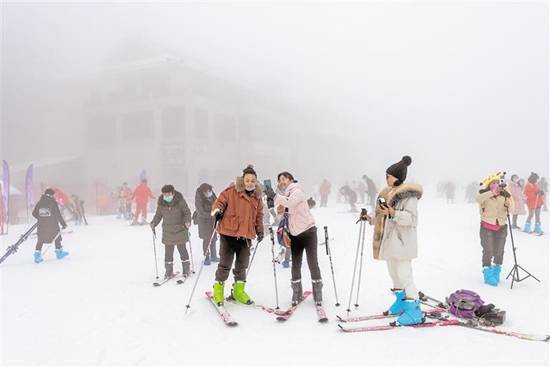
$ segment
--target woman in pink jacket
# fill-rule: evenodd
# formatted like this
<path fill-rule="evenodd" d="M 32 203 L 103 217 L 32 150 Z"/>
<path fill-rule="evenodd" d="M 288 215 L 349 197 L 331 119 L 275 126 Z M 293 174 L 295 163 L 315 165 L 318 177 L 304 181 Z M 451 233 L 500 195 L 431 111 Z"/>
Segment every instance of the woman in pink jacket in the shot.
<path fill-rule="evenodd" d="M 528 217 L 525 223 L 523 231 L 531 234 L 531 221 L 534 214 L 535 218 L 535 222 L 534 233 L 538 235 L 544 234 L 541 228 L 540 211 L 544 204 L 544 191 L 540 189 L 537 183 L 539 179 L 539 175 L 533 172 L 528 178 L 528 182 L 525 187 L 524 192 L 527 199 L 527 205 L 529 212 Z"/>
<path fill-rule="evenodd" d="M 295 181 L 293 175 L 287 172 L 283 172 L 278 175 L 278 186 L 274 201 L 278 216 L 282 218 L 286 211 L 288 216 L 289 226 L 289 236 L 291 241 L 292 267 L 291 271 L 292 275 L 291 285 L 293 291 L 292 300 L 292 304 L 295 305 L 301 301 L 303 297 L 303 291 L 301 281 L 301 267 L 303 254 L 305 249 L 309 269 L 312 281 L 312 288 L 314 300 L 318 306 L 322 304 L 322 282 L 320 270 L 318 263 L 317 252 L 318 243 L 317 236 L 317 229 L 315 225 L 315 221 L 310 211 L 306 196 L 300 185 Z"/>
<path fill-rule="evenodd" d="M 526 215 L 525 204 L 525 198 L 522 185 L 518 175 L 517 174 L 513 174 L 509 183 L 508 184 L 513 200 L 514 204 L 510 214 L 512 214 L 513 219 L 512 222 L 512 229 L 522 229 L 517 224 L 518 215 Z"/>

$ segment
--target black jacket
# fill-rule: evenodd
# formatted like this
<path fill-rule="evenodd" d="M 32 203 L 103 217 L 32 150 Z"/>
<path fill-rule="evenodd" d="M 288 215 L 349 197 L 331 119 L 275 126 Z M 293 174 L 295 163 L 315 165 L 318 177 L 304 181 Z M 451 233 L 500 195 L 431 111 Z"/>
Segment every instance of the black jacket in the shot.
<path fill-rule="evenodd" d="M 196 215 L 196 221 L 199 228 L 199 238 L 204 239 L 209 239 L 213 231 L 214 219 L 211 215 L 212 207 L 213 203 L 216 201 L 217 197 L 214 193 L 211 197 L 207 198 L 204 194 L 204 191 L 208 190 L 212 190 L 212 186 L 206 184 L 202 184 L 196 191 L 195 199 Z"/>
<path fill-rule="evenodd" d="M 38 240 L 45 243 L 49 243 L 53 241 L 60 231 L 59 223 L 62 227 L 66 227 L 66 223 L 62 216 L 58 205 L 54 198 L 43 194 L 33 210 L 32 214 L 38 221 L 38 228 L 37 232 L 38 236 Z"/>

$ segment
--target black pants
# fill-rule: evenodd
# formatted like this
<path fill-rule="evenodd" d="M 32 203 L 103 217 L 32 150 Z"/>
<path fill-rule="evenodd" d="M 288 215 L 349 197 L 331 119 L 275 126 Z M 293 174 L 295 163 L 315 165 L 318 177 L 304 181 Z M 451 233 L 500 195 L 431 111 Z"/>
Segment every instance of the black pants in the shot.
<path fill-rule="evenodd" d="M 60 234 L 55 241 L 55 247 L 56 249 L 60 249 L 62 248 L 61 244 L 62 240 L 62 236 Z M 39 238 L 37 241 L 37 243 L 35 249 L 37 251 L 41 251 L 44 243 L 45 243 L 44 241 Z"/>
<path fill-rule="evenodd" d="M 321 280 L 321 275 L 318 263 L 317 252 L 318 243 L 317 234 L 317 227 L 313 227 L 296 236 L 290 235 L 292 259 L 292 267 L 291 271 L 292 275 L 292 280 L 301 280 L 301 272 L 302 258 L 305 249 L 309 269 L 312 280 Z"/>
<path fill-rule="evenodd" d="M 232 267 L 234 258 L 236 257 L 235 266 L 233 270 L 234 277 L 236 281 L 246 281 L 246 271 L 249 263 L 250 255 L 249 240 L 245 238 L 239 238 L 227 236 L 220 234 L 220 261 L 215 276 L 216 281 L 224 282 L 228 279 L 231 268 Z"/>
<path fill-rule="evenodd" d="M 494 264 L 502 265 L 503 261 L 504 251 L 507 234 L 508 226 L 504 225 L 497 231 L 492 231 L 487 229 L 482 226 L 480 228 L 480 236 L 481 244 L 483 249 L 482 254 L 482 267 L 491 267 L 491 262 L 494 257 Z"/>
<path fill-rule="evenodd" d="M 207 251 L 210 246 L 210 250 L 209 255 L 210 257 L 215 256 L 217 255 L 216 250 L 217 234 L 213 235 L 211 243 L 210 241 L 212 234 L 207 238 L 203 238 L 203 255 L 206 256 Z"/>
<path fill-rule="evenodd" d="M 186 248 L 185 244 L 181 244 L 173 245 L 165 244 L 165 263 L 173 263 L 174 249 L 176 246 L 179 252 L 181 261 L 184 262 L 189 260 L 188 252 Z"/>
<path fill-rule="evenodd" d="M 527 223 L 531 223 L 531 221 L 533 217 L 534 214 L 535 218 L 535 223 L 540 223 L 540 217 L 541 207 L 534 209 L 529 209 L 529 212 L 528 217 L 526 221 Z"/>

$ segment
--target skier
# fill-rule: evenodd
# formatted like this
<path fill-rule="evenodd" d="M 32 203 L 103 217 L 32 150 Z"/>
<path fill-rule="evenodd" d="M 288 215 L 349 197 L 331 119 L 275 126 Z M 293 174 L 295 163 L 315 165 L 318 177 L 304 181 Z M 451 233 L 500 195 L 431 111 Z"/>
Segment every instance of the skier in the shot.
<path fill-rule="evenodd" d="M 120 188 L 118 194 L 119 208 L 119 212 L 116 218 L 123 218 L 129 221 L 131 214 L 132 195 L 132 191 L 129 187 L 127 182 L 124 182 Z"/>
<path fill-rule="evenodd" d="M 448 181 L 447 183 L 446 181 L 444 188 L 447 204 L 451 204 L 454 203 L 455 197 L 455 192 L 456 190 L 455 185 L 452 181 Z"/>
<path fill-rule="evenodd" d="M 389 314 L 400 315 L 397 321 L 398 325 L 408 325 L 424 323 L 424 316 L 420 309 L 419 295 L 413 279 L 412 266 L 412 260 L 417 257 L 417 230 L 418 214 L 417 209 L 418 201 L 422 196 L 423 190 L 421 186 L 416 184 L 404 184 L 407 174 L 407 167 L 413 162 L 409 156 L 404 156 L 402 160 L 390 166 L 386 171 L 386 177 L 387 187 L 380 192 L 379 198 L 383 198 L 385 202 L 380 199 L 375 211 L 375 225 L 373 241 L 373 254 L 375 259 L 386 260 L 388 271 L 393 283 L 393 291 L 396 299 L 389 309 Z"/>
<path fill-rule="evenodd" d="M 162 242 L 165 246 L 165 274 L 164 278 L 168 279 L 174 276 L 173 267 L 173 261 L 174 247 L 177 247 L 182 264 L 182 276 L 187 277 L 190 272 L 189 258 L 186 245 L 189 239 L 189 234 L 188 230 L 191 224 L 191 212 L 182 194 L 175 190 L 174 186 L 169 184 L 163 186 L 161 190 L 162 194 L 158 199 L 156 212 L 150 225 L 154 235 L 156 236 L 155 227 L 162 221 Z"/>
<path fill-rule="evenodd" d="M 37 242 L 34 254 L 34 262 L 39 263 L 43 261 L 43 258 L 41 252 L 43 244 L 55 241 L 55 252 L 57 259 L 61 259 L 70 254 L 62 249 L 61 243 L 62 241 L 61 231 L 59 223 L 64 230 L 67 226 L 67 224 L 61 214 L 59 207 L 54 197 L 55 191 L 51 188 L 47 188 L 33 210 L 32 215 L 38 220 L 37 237 Z"/>
<path fill-rule="evenodd" d="M 360 203 L 363 204 L 365 203 L 365 199 L 367 187 L 365 183 L 361 180 L 358 181 L 354 181 L 353 184 L 352 182 L 354 191 L 357 193 L 360 199 Z"/>
<path fill-rule="evenodd" d="M 321 184 L 319 190 L 321 199 L 320 202 L 320 207 L 325 207 L 327 206 L 328 198 L 329 194 L 330 196 L 331 189 L 331 185 L 329 181 L 325 178 Z"/>
<path fill-rule="evenodd" d="M 361 176 L 365 182 L 367 186 L 367 193 L 369 198 L 370 204 L 374 209 L 376 206 L 377 187 L 376 186 L 373 180 L 366 175 Z"/>
<path fill-rule="evenodd" d="M 476 197 L 479 185 L 477 181 L 473 181 L 466 187 L 465 194 L 465 201 L 468 203 L 475 203 L 475 197 Z"/>
<path fill-rule="evenodd" d="M 277 212 L 280 218 L 287 210 L 288 216 L 288 225 L 290 241 L 290 248 L 292 256 L 291 282 L 292 292 L 292 305 L 298 304 L 303 298 L 303 292 L 301 280 L 301 269 L 303 253 L 306 252 L 307 260 L 312 282 L 312 288 L 314 300 L 317 305 L 322 305 L 322 280 L 317 255 L 318 240 L 317 239 L 317 229 L 315 225 L 315 221 L 311 213 L 307 198 L 300 185 L 294 179 L 293 175 L 288 172 L 283 172 L 278 175 L 278 184 L 277 193 L 274 198 L 275 205 L 277 208 Z"/>
<path fill-rule="evenodd" d="M 348 185 L 344 185 L 346 186 L 341 187 L 339 191 L 345 198 L 346 200 L 350 205 L 350 212 L 357 212 L 357 209 L 355 205 L 357 201 L 357 193 L 351 189 L 352 188 Z"/>
<path fill-rule="evenodd" d="M 514 203 L 513 208 L 509 213 L 513 215 L 512 225 L 512 229 L 521 229 L 517 224 L 517 219 L 519 215 L 526 215 L 525 204 L 525 197 L 523 193 L 523 188 L 520 182 L 519 176 L 517 174 L 513 174 L 508 184 L 512 197 Z"/>
<path fill-rule="evenodd" d="M 531 233 L 531 220 L 535 214 L 535 222 L 534 233 L 539 235 L 543 234 L 541 227 L 540 214 L 541 209 L 544 204 L 544 191 L 540 189 L 539 184 L 538 186 L 537 182 L 539 178 L 538 174 L 532 172 L 528 178 L 528 182 L 525 187 L 524 192 L 527 198 L 527 205 L 529 212 L 528 217 L 524 225 L 523 232 Z"/>
<path fill-rule="evenodd" d="M 214 220 L 210 214 L 212 209 L 212 205 L 216 201 L 217 197 L 213 191 L 213 187 L 207 183 L 203 183 L 197 188 L 195 196 L 195 205 L 196 209 L 195 216 L 198 229 L 199 238 L 203 239 L 203 255 L 205 256 L 204 265 L 209 265 L 213 262 L 219 262 L 216 250 L 216 246 L 217 236 L 214 232 Z M 209 247 L 210 249 L 208 254 Z"/>
<path fill-rule="evenodd" d="M 480 237 L 482 249 L 482 261 L 484 282 L 492 286 L 497 286 L 500 280 L 500 274 L 503 261 L 504 250 L 507 234 L 507 210 L 511 209 L 513 204 L 510 192 L 506 189 L 506 184 L 501 182 L 501 176 L 498 172 L 496 175 L 490 176 L 482 182 L 482 187 L 476 197 L 480 210 L 481 221 L 480 226 Z"/>
<path fill-rule="evenodd" d="M 154 199 L 156 198 L 152 193 L 147 183 L 147 179 L 143 178 L 141 182 L 136 188 L 133 193 L 132 198 L 135 199 L 136 205 L 136 210 L 134 218 L 132 225 L 142 224 L 146 224 L 147 218 L 147 210 L 149 198 Z M 144 222 L 138 223 L 140 213 Z"/>
<path fill-rule="evenodd" d="M 242 175 L 232 184 L 221 193 L 213 205 L 211 214 L 219 221 L 217 230 L 220 235 L 220 261 L 215 276 L 215 282 L 213 286 L 213 301 L 219 305 L 224 304 L 224 283 L 227 279 L 232 266 L 234 257 L 236 257 L 233 273 L 235 280 L 231 293 L 232 298 L 243 304 L 253 304 L 245 290 L 246 274 L 250 256 L 250 241 L 256 236 L 258 244 L 264 238 L 262 194 L 261 186 L 257 183 L 257 175 L 253 167 L 249 165 L 243 171 Z"/>

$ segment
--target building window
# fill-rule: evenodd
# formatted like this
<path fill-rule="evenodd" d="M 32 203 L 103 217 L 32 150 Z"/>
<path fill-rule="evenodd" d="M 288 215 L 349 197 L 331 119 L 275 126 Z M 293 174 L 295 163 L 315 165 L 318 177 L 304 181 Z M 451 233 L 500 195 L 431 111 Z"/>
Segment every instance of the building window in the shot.
<path fill-rule="evenodd" d="M 178 137 L 183 137 L 184 135 L 185 124 L 184 123 L 184 107 L 169 107 L 164 110 L 162 114 L 162 132 L 164 138 Z"/>
<path fill-rule="evenodd" d="M 95 116 L 90 118 L 87 122 L 88 130 L 88 139 L 90 146 L 95 147 L 100 147 L 116 143 L 116 123 L 114 118 L 106 116 Z"/>
<path fill-rule="evenodd" d="M 200 108 L 195 109 L 195 133 L 197 138 L 204 139 L 209 139 L 209 120 L 208 111 Z"/>
<path fill-rule="evenodd" d="M 154 139 L 154 117 L 152 111 L 136 111 L 129 113 L 125 114 L 122 118 L 122 132 L 124 140 L 139 140 Z"/>

